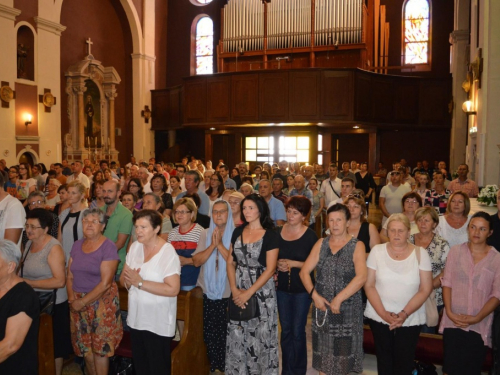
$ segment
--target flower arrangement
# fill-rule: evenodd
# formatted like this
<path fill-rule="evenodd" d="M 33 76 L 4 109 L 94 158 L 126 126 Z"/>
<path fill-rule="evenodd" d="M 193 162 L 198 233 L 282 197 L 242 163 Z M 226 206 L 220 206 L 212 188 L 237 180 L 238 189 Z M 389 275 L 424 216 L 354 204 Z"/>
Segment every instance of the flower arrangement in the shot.
<path fill-rule="evenodd" d="M 497 185 L 487 185 L 487 186 L 483 188 L 480 192 L 478 196 L 477 201 L 485 205 L 496 205 L 497 201 L 497 193 L 499 189 Z"/>

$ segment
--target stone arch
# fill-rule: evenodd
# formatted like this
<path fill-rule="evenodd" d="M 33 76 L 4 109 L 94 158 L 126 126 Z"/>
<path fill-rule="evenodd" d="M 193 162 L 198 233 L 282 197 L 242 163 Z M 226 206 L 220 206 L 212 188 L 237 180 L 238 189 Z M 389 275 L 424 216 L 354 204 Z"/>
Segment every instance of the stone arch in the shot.
<path fill-rule="evenodd" d="M 134 54 L 143 53 L 143 44 L 142 40 L 143 38 L 143 34 L 140 20 L 136 9 L 134 4 L 132 0 L 119 0 L 124 10 L 127 17 L 131 33 L 132 39 L 132 48 Z M 64 0 L 55 0 L 55 6 L 58 22 L 60 22 L 61 17 L 61 13 Z"/>
<path fill-rule="evenodd" d="M 22 155 L 26 153 L 30 154 L 33 159 L 34 164 L 36 164 L 41 160 L 38 154 L 30 145 L 27 145 L 17 153 L 16 158 L 16 159 L 18 163 Z"/>

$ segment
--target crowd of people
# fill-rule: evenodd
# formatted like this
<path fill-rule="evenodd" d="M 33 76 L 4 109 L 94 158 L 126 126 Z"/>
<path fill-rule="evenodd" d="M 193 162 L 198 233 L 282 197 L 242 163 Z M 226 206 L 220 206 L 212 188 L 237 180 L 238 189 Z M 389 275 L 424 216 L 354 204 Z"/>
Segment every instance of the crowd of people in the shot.
<path fill-rule="evenodd" d="M 370 326 L 374 339 L 379 374 L 412 374 L 419 333 L 443 333 L 445 373 L 450 374 L 479 374 L 489 346 L 499 348 L 500 332 L 500 253 L 500 212 L 491 216 L 481 211 L 470 215 L 471 199 L 479 194 L 477 184 L 468 178 L 468 165 L 460 165 L 454 180 L 443 161 L 431 169 L 425 160 L 412 170 L 403 158 L 388 172 L 381 163 L 373 176 L 367 163 L 346 162 L 327 166 L 286 163 L 256 165 L 251 173 L 245 162 L 232 166 L 185 158 L 179 164 L 132 160 L 123 167 L 104 160 L 92 166 L 90 160 L 56 163 L 49 167 L 24 163 L 7 168 L 0 159 L 0 374 L 36 374 L 38 321 L 41 312 L 52 314 L 56 375 L 62 375 L 63 360 L 72 354 L 81 359 L 87 374 L 103 375 L 109 372 L 109 359 L 120 344 L 124 330 L 130 332 L 134 367 L 137 374 L 170 374 L 170 343 L 183 324 L 176 321 L 177 294 L 199 286 L 203 291 L 203 332 L 211 373 L 242 374 L 279 374 L 280 348 L 282 375 L 307 373 L 306 320 L 312 304 L 312 364 L 322 374 L 337 375 L 363 371 L 363 324 Z M 380 228 L 369 221 L 368 206 L 377 199 L 383 217 Z M 442 317 L 439 324 L 429 324 L 426 302 L 432 294 L 436 311 Z M 128 311 L 120 311 L 118 284 L 128 290 Z M 278 341 L 278 321 L 282 331 Z M 500 192 L 496 203 L 500 210 Z"/>

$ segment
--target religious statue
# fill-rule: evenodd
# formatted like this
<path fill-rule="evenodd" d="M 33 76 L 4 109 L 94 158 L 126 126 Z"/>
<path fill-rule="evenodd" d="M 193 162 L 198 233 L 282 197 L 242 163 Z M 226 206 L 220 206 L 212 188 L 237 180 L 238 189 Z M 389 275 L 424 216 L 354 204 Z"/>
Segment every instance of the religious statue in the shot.
<path fill-rule="evenodd" d="M 92 102 L 92 98 L 89 94 L 87 97 L 87 103 L 85 107 L 85 112 L 87 116 L 87 129 L 86 136 L 89 137 L 93 137 L 93 122 L 94 114 L 95 114 Z"/>
<path fill-rule="evenodd" d="M 17 54 L 17 68 L 18 78 L 25 78 L 26 76 L 25 67 L 26 61 L 28 54 L 28 50 L 29 48 L 23 45 L 25 44 L 21 43 L 19 45 L 18 43 Z"/>

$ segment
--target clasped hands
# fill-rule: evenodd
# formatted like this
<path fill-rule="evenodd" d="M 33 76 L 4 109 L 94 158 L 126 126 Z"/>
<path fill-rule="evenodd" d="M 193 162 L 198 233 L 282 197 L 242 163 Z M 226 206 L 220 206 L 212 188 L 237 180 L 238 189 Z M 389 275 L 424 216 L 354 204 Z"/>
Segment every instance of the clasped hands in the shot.
<path fill-rule="evenodd" d="M 125 264 L 125 265 L 122 272 L 123 274 L 126 285 L 129 289 L 132 285 L 136 287 L 137 287 L 139 282 L 143 280 L 141 276 L 140 275 L 140 268 L 134 269 Z"/>
<path fill-rule="evenodd" d="M 450 319 L 454 324 L 456 327 L 461 328 L 466 328 L 471 325 L 477 324 L 481 320 L 478 320 L 476 316 L 461 314 L 456 314 L 452 312 L 450 313 L 447 312 L 447 314 Z"/>
<path fill-rule="evenodd" d="M 277 270 L 280 272 L 289 272 L 290 270 L 290 268 L 289 263 L 287 259 L 279 259 L 277 263 Z"/>
<path fill-rule="evenodd" d="M 322 311 L 326 311 L 328 307 L 329 308 L 333 314 L 340 314 L 340 309 L 342 302 L 338 296 L 334 297 L 331 302 L 319 294 L 320 293 L 314 292 L 312 298 L 316 308 Z"/>
<path fill-rule="evenodd" d="M 247 290 L 241 289 L 235 289 L 237 290 L 232 293 L 233 302 L 238 306 L 243 309 L 245 309 L 248 301 L 251 297 L 252 293 Z"/>
<path fill-rule="evenodd" d="M 383 318 L 388 324 L 389 322 L 389 329 L 392 330 L 401 327 L 407 318 L 407 315 L 402 311 L 399 313 L 397 313 L 386 311 Z"/>

